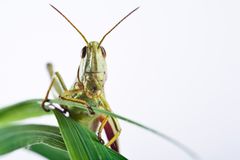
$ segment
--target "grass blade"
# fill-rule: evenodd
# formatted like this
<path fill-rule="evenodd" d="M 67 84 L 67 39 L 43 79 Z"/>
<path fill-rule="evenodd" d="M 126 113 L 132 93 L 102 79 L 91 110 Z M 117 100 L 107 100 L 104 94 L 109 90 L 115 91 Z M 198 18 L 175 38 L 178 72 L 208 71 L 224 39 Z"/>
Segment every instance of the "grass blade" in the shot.
<path fill-rule="evenodd" d="M 52 147 L 48 145 L 42 144 L 35 144 L 37 145 L 32 145 L 29 149 L 32 151 L 37 153 L 43 156 L 48 159 L 53 160 L 70 160 L 70 158 L 67 151 L 57 149 L 57 148 Z"/>
<path fill-rule="evenodd" d="M 160 132 L 156 130 L 139 123 L 132 120 L 124 117 L 120 115 L 97 108 L 93 107 L 93 110 L 97 113 L 101 113 L 115 117 L 116 117 L 127 122 L 137 126 L 151 132 L 156 135 L 170 142 L 179 148 L 192 158 L 195 159 L 200 159 L 198 155 L 193 151 L 183 144 L 172 138 L 163 133 Z M 54 100 L 50 100 L 50 102 L 60 104 L 60 105 L 71 106 L 77 107 L 83 110 L 87 111 L 86 107 L 79 103 L 69 101 L 58 99 L 52 99 Z"/>
<path fill-rule="evenodd" d="M 125 158 L 119 154 L 103 145 L 99 142 L 95 134 L 79 124 L 79 123 L 70 118 L 66 118 L 63 114 L 58 112 L 59 111 L 54 111 L 56 118 L 57 118 L 64 141 L 69 152 L 70 158 L 73 160 L 81 160 L 79 159 L 86 160 L 107 160 L 115 159 L 120 160 L 124 160 L 127 158 Z"/>
<path fill-rule="evenodd" d="M 11 126 L 5 127 L 0 129 L 0 155 L 2 155 L 10 152 L 23 147 L 27 147 L 27 148 L 34 144 L 39 144 L 39 143 L 48 145 L 52 147 L 56 148 L 60 150 L 65 150 L 66 152 L 66 148 L 60 133 L 59 129 L 56 127 L 41 125 L 13 125 L 15 126 Z"/>
<path fill-rule="evenodd" d="M 36 99 L 34 100 L 29 100 L 25 101 L 15 104 L 8 106 L 2 109 L 0 109 L 0 126 L 5 125 L 14 121 L 22 120 L 28 118 L 36 117 L 48 114 L 47 112 L 44 112 L 40 106 L 41 101 Z"/>
<path fill-rule="evenodd" d="M 46 112 L 42 111 L 42 110 L 40 106 L 41 100 L 37 99 L 33 100 L 30 100 L 19 103 L 0 110 L 0 125 L 8 123 L 12 121 L 21 120 L 27 118 L 40 116 L 46 114 Z M 199 159 L 199 158 L 196 153 L 181 143 L 174 139 L 156 130 L 139 123 L 132 120 L 124 117 L 120 115 L 100 109 L 96 108 L 92 109 L 97 113 L 101 113 L 115 117 L 116 117 L 127 122 L 135 125 L 146 130 L 151 132 L 160 137 L 170 142 L 185 152 L 194 159 Z M 72 102 L 59 99 L 53 99 L 49 101 L 52 103 L 56 103 L 61 105 L 78 107 L 80 109 L 87 111 L 86 107 L 82 105 L 79 103 Z M 21 110 L 21 112 L 18 111 Z"/>

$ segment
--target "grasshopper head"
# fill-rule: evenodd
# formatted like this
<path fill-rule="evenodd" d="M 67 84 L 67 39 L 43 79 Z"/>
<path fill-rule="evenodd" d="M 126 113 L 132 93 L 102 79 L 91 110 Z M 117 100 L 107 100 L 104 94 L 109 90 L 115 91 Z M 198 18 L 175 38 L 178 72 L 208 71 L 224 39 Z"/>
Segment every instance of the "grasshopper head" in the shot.
<path fill-rule="evenodd" d="M 106 80 L 106 76 L 107 68 L 105 57 L 106 59 L 106 53 L 104 48 L 100 46 L 98 42 L 93 41 L 93 42 L 88 43 L 88 45 L 82 48 L 81 60 L 79 74 L 79 78 L 82 83 L 83 83 L 84 87 L 85 90 L 88 96 L 92 97 L 96 97 L 103 93 L 104 84 Z"/>

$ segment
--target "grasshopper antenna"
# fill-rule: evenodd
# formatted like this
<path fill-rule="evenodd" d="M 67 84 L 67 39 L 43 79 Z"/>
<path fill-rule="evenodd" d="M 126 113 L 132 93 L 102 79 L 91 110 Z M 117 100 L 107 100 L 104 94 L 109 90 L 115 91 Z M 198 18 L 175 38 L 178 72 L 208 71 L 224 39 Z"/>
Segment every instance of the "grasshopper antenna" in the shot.
<path fill-rule="evenodd" d="M 136 8 L 129 13 L 116 24 L 115 25 L 115 26 L 110 29 L 102 38 L 99 43 L 98 47 L 100 47 L 101 44 L 107 35 L 113 30 L 123 21 L 138 9 L 140 8 L 138 7 Z"/>
<path fill-rule="evenodd" d="M 83 34 L 81 32 L 69 19 L 55 7 L 53 5 L 49 4 L 49 5 L 61 15 L 70 23 L 73 28 L 75 28 L 75 29 L 82 37 L 88 46 L 88 41 L 87 40 Z"/>

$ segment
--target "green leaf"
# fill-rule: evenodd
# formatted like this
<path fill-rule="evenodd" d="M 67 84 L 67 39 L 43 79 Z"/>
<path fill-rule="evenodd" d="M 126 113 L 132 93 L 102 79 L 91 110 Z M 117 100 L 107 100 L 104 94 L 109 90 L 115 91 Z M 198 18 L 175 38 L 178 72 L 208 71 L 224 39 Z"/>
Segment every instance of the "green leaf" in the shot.
<path fill-rule="evenodd" d="M 58 149 L 66 151 L 66 148 L 60 133 L 59 129 L 56 127 L 41 125 L 16 125 L 12 126 L 6 127 L 0 129 L 0 155 L 2 155 L 10 152 L 23 147 L 27 147 L 27 148 L 34 144 L 45 144 Z"/>
<path fill-rule="evenodd" d="M 120 160 L 124 160 L 127 159 L 114 151 L 101 144 L 98 140 L 95 134 L 71 118 L 66 118 L 63 114 L 58 112 L 59 111 L 54 111 L 56 117 L 58 121 L 62 135 L 70 156 L 72 160 L 115 160 L 115 159 Z"/>
<path fill-rule="evenodd" d="M 179 148 L 192 158 L 195 159 L 200 159 L 198 155 L 193 151 L 183 144 L 172 138 L 163 133 L 160 132 L 156 130 L 139 123 L 132 120 L 124 117 L 120 115 L 116 114 L 115 113 L 104 110 L 94 107 L 93 106 L 93 110 L 97 113 L 101 113 L 114 117 L 116 117 L 127 122 L 135 125 L 146 130 L 151 132 L 156 135 L 170 142 Z M 52 103 L 56 103 L 61 105 L 70 106 L 78 107 L 80 109 L 87 111 L 86 107 L 79 103 L 69 101 L 58 99 L 54 99 L 49 101 Z"/>
<path fill-rule="evenodd" d="M 29 148 L 30 150 L 35 152 L 43 156 L 48 159 L 53 160 L 70 160 L 70 158 L 67 151 L 58 149 L 50 146 L 49 145 L 41 144 L 35 144 L 37 145 L 33 145 Z"/>
<path fill-rule="evenodd" d="M 27 118 L 40 116 L 45 114 L 47 113 L 43 111 L 40 106 L 41 100 L 37 99 L 33 100 L 30 100 L 19 103 L 0 110 L 0 125 L 8 123 L 13 121 L 25 119 Z M 132 124 L 151 132 L 160 137 L 170 142 L 178 147 L 185 152 L 194 159 L 199 159 L 199 158 L 196 153 L 181 143 L 174 139 L 156 130 L 139 123 L 132 120 L 124 117 L 120 115 L 97 108 L 93 108 L 93 110 L 97 113 L 101 113 L 115 117 L 116 117 L 125 121 Z M 86 107 L 79 103 L 72 102 L 59 99 L 54 99 L 49 101 L 52 103 L 56 103 L 62 105 L 78 107 L 80 109 L 87 111 Z M 18 111 L 21 110 L 21 112 Z"/>
<path fill-rule="evenodd" d="M 48 114 L 47 112 L 43 111 L 43 110 L 40 105 L 41 101 L 36 99 L 32 100 L 29 100 L 25 101 L 15 104 L 8 106 L 2 109 L 0 109 L 0 126 L 5 125 L 14 121 L 22 120 L 28 118 L 36 117 Z"/>

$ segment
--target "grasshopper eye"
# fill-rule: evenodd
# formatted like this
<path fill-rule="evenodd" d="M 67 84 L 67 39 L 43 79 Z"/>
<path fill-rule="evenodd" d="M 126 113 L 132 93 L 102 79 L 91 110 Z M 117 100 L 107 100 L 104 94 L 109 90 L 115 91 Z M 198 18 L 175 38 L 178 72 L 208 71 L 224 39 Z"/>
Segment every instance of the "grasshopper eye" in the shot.
<path fill-rule="evenodd" d="M 87 48 L 85 45 L 82 50 L 81 57 L 82 58 L 84 58 L 86 56 Z"/>
<path fill-rule="evenodd" d="M 104 48 L 102 46 L 101 48 L 102 54 L 105 59 L 106 56 L 106 52 Z"/>

